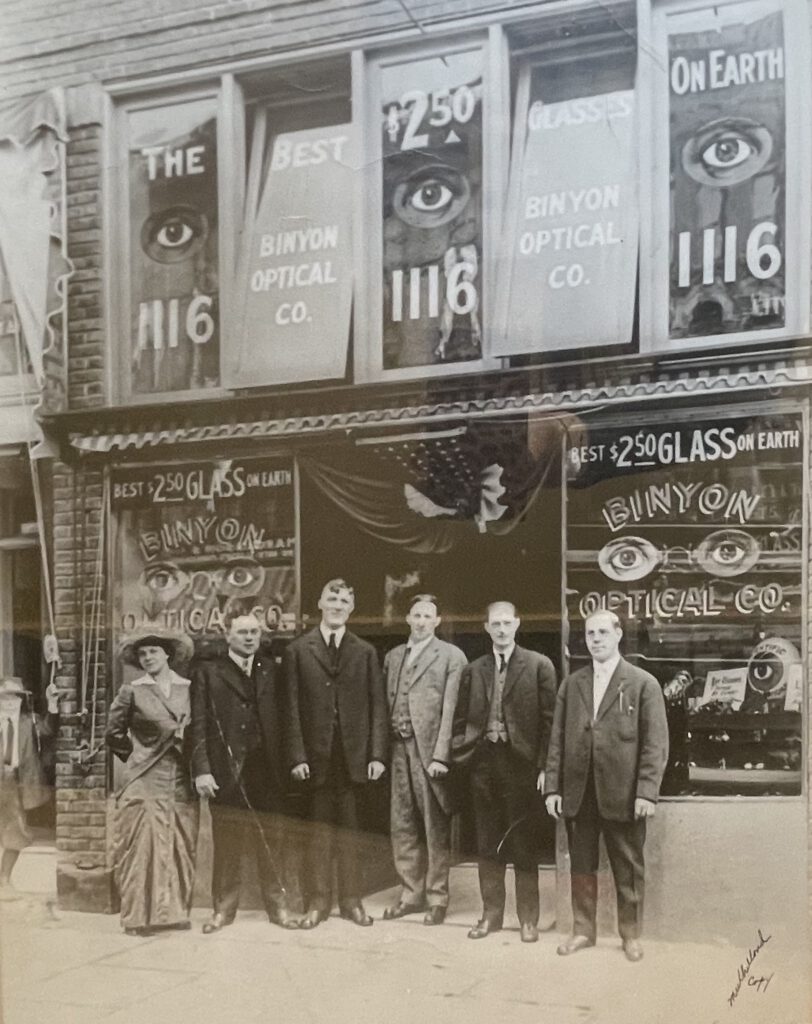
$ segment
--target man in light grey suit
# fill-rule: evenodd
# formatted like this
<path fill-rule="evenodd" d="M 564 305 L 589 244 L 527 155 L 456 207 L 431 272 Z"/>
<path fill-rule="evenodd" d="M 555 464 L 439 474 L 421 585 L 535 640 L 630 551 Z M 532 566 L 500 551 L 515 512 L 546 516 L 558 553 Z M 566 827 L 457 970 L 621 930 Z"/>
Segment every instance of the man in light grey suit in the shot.
<path fill-rule="evenodd" d="M 585 621 L 585 639 L 593 662 L 565 678 L 558 692 L 546 765 L 545 790 L 547 811 L 554 817 L 565 817 L 571 865 L 573 934 L 556 949 L 559 955 L 570 955 L 595 944 L 599 835 L 603 835 L 616 887 L 619 930 L 626 959 L 635 962 L 644 956 L 639 939 L 642 925 L 644 882 L 644 847 L 647 819 L 654 815 L 668 754 L 668 730 L 664 699 L 658 682 L 651 674 L 627 662 L 619 653 L 619 643 L 623 634 L 618 617 L 611 611 L 597 611 Z"/>
<path fill-rule="evenodd" d="M 453 722 L 461 675 L 467 662 L 462 650 L 434 636 L 440 621 L 435 597 L 419 594 L 412 602 L 406 621 L 410 628 L 409 641 L 391 650 L 383 661 L 393 745 L 392 758 L 391 836 L 395 866 L 403 887 L 398 902 L 384 911 L 384 919 L 394 919 L 426 909 L 424 925 L 438 925 L 444 921 L 448 902 L 450 827 L 452 804 L 446 777 L 450 768 Z"/>

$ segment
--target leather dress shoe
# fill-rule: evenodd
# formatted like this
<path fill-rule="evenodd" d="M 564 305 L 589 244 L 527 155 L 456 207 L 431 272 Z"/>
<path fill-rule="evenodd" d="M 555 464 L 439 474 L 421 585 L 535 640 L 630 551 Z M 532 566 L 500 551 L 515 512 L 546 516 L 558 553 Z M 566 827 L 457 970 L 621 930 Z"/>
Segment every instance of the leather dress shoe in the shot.
<path fill-rule="evenodd" d="M 446 907 L 442 906 L 430 906 L 426 912 L 423 919 L 423 924 L 429 926 L 441 925 L 445 921 L 446 913 Z"/>
<path fill-rule="evenodd" d="M 368 927 L 374 924 L 373 918 L 367 914 L 362 904 L 359 904 L 341 909 L 339 914 L 342 918 L 362 927 Z"/>
<path fill-rule="evenodd" d="M 308 930 L 315 928 L 322 922 L 327 920 L 329 916 L 329 911 L 317 909 L 312 909 L 306 913 L 299 923 L 299 929 Z"/>
<path fill-rule="evenodd" d="M 269 914 L 269 921 L 285 929 L 292 930 L 300 928 L 300 918 L 284 907 L 279 907 Z"/>
<path fill-rule="evenodd" d="M 520 937 L 522 942 L 529 943 L 537 942 L 539 938 L 539 930 L 536 924 L 531 922 L 520 922 Z"/>
<path fill-rule="evenodd" d="M 490 933 L 502 930 L 502 921 L 485 917 L 478 921 L 468 932 L 468 938 L 473 939 L 480 939 L 485 937 Z"/>
<path fill-rule="evenodd" d="M 566 941 L 557 947 L 557 954 L 563 956 L 571 955 L 581 950 L 594 946 L 595 944 L 594 940 L 584 935 L 576 934 L 570 936 Z"/>
<path fill-rule="evenodd" d="M 391 920 L 398 919 L 407 915 L 421 912 L 426 909 L 425 904 L 406 904 L 401 901 L 389 907 L 385 908 L 383 915 L 383 920 Z"/>
<path fill-rule="evenodd" d="M 628 961 L 635 962 L 640 961 L 643 957 L 643 949 L 638 939 L 631 938 L 623 940 L 623 951 Z"/>
<path fill-rule="evenodd" d="M 202 929 L 203 934 L 211 934 L 220 930 L 224 927 L 229 925 L 233 922 L 225 918 L 222 913 L 217 912 L 212 915 L 211 919 L 203 924 Z"/>

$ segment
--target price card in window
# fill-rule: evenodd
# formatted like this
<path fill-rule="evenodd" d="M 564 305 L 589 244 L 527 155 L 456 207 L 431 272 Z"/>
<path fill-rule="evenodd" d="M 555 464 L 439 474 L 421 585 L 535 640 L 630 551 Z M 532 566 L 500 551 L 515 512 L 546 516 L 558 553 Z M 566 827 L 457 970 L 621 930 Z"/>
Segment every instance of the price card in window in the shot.
<path fill-rule="evenodd" d="M 477 360 L 482 357 L 482 54 L 479 50 L 387 66 L 381 69 L 382 107 L 383 239 L 383 348 L 380 361 L 384 370 Z"/>
<path fill-rule="evenodd" d="M 744 700 L 747 683 L 747 666 L 734 669 L 711 671 L 707 674 L 703 695 L 701 701 L 702 705 L 714 702 L 730 704 L 733 710 L 739 710 Z"/>

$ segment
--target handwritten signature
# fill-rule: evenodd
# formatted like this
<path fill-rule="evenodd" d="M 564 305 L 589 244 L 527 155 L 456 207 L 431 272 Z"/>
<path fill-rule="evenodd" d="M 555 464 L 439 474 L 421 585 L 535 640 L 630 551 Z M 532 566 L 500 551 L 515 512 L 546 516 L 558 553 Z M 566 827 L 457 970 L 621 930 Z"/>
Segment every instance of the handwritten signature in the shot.
<path fill-rule="evenodd" d="M 759 992 L 765 993 L 774 975 L 756 977 L 755 975 L 751 975 L 751 968 L 762 949 L 772 937 L 771 935 L 764 936 L 760 927 L 758 933 L 758 940 L 755 946 L 750 948 L 744 961 L 738 967 L 736 984 L 728 997 L 729 1008 L 733 1006 L 745 981 L 747 982 L 747 986 Z"/>

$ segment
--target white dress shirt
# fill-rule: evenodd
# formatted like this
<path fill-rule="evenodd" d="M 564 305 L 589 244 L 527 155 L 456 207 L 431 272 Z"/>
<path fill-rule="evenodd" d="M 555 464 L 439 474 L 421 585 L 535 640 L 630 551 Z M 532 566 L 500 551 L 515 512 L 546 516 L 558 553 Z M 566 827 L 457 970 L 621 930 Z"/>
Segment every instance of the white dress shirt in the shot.
<path fill-rule="evenodd" d="M 246 675 L 250 676 L 253 668 L 254 655 L 243 656 L 229 650 L 228 654 L 231 659 Z"/>
<path fill-rule="evenodd" d="M 426 638 L 416 642 L 411 640 L 407 642 L 407 650 L 405 664 L 409 666 L 422 652 L 427 647 L 434 637 L 431 635 Z"/>
<path fill-rule="evenodd" d="M 326 645 L 329 647 L 329 639 L 331 634 L 335 635 L 336 648 L 340 647 L 342 641 L 346 630 L 346 626 L 342 626 L 334 630 L 331 629 L 323 623 L 320 623 L 320 631 Z"/>
<path fill-rule="evenodd" d="M 593 718 L 597 718 L 598 712 L 602 701 L 608 687 L 610 681 L 620 661 L 620 655 L 616 654 L 613 658 L 605 662 L 597 662 L 593 661 Z"/>

